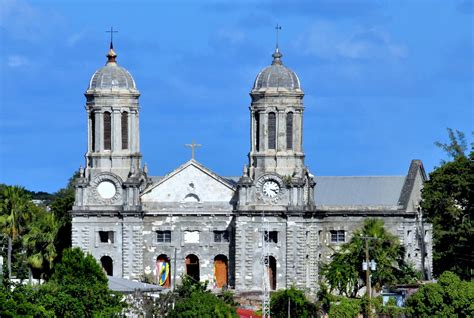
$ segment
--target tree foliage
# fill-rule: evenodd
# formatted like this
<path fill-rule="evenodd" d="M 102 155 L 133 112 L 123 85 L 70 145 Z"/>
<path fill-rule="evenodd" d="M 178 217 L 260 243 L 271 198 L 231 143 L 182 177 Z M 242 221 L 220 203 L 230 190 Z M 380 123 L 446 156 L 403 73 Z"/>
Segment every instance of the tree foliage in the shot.
<path fill-rule="evenodd" d="M 371 283 L 379 291 L 382 286 L 401 282 L 407 282 L 416 279 L 416 274 L 412 267 L 404 261 L 404 256 L 405 252 L 403 247 L 395 236 L 388 232 L 384 227 L 383 221 L 378 219 L 366 219 L 362 229 L 355 231 L 350 241 L 344 244 L 332 255 L 330 263 L 322 265 L 321 271 L 327 282 L 331 291 L 336 291 L 340 294 L 352 297 L 356 295 L 358 290 L 365 285 L 365 271 L 362 270 L 362 262 L 365 261 L 365 242 L 364 237 L 370 237 L 369 250 L 370 260 L 374 260 L 377 264 L 377 269 L 370 274 L 372 278 Z"/>
<path fill-rule="evenodd" d="M 474 212 L 474 154 L 473 150 L 468 157 L 464 152 L 466 143 L 464 139 L 464 135 L 458 132 L 458 141 L 454 136 L 450 129 L 451 145 L 443 145 L 443 147 L 454 160 L 445 162 L 431 173 L 429 179 L 425 184 L 423 189 L 421 206 L 428 221 L 433 224 L 433 243 L 434 247 L 433 256 L 434 274 L 438 275 L 447 270 L 452 271 L 466 279 L 471 279 L 474 266 L 474 255 L 472 217 Z"/>
<path fill-rule="evenodd" d="M 224 318 L 229 318 L 238 317 L 236 311 L 235 307 L 227 303 L 224 300 L 213 294 L 207 289 L 207 282 L 199 282 L 195 281 L 190 277 L 185 274 L 182 278 L 182 284 L 178 286 L 176 291 L 177 297 L 174 309 L 169 312 L 169 317 L 196 318 L 200 317 L 207 318 L 215 317 Z"/>
<path fill-rule="evenodd" d="M 271 317 L 280 318 L 287 318 L 289 313 L 291 317 L 299 317 L 304 318 L 313 317 L 317 317 L 317 309 L 316 305 L 310 302 L 302 291 L 297 289 L 293 285 L 291 288 L 277 291 L 273 293 L 272 292 L 270 304 L 271 312 Z"/>
<path fill-rule="evenodd" d="M 463 281 L 454 273 L 447 271 L 440 276 L 438 282 L 425 285 L 407 299 L 406 310 L 410 317 L 470 317 L 474 316 L 474 282 L 470 281 Z"/>
<path fill-rule="evenodd" d="M 121 297 L 108 289 L 108 281 L 98 262 L 90 255 L 86 255 L 78 248 L 65 250 L 61 261 L 56 266 L 53 274 L 48 282 L 40 286 L 18 286 L 11 290 L 8 286 L 0 291 L 0 316 L 15 316 L 19 315 L 38 316 L 77 317 L 86 317 L 109 316 L 120 313 L 124 307 Z M 11 306 L 14 301 L 15 305 Z"/>

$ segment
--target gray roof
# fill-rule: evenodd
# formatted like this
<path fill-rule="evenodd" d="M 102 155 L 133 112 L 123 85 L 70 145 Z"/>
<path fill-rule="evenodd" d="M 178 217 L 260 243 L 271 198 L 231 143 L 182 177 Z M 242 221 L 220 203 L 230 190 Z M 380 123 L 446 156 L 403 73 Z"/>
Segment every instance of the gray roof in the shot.
<path fill-rule="evenodd" d="M 116 63 L 107 63 L 106 65 L 95 72 L 91 79 L 90 84 L 88 89 L 93 90 L 99 90 L 122 89 L 129 89 L 136 90 L 135 83 L 130 73 L 124 68 L 120 66 Z"/>
<path fill-rule="evenodd" d="M 393 206 L 399 205 L 400 194 L 405 181 L 406 176 L 323 176 L 325 177 L 316 176 L 315 199 L 315 205 L 320 206 Z"/>
<path fill-rule="evenodd" d="M 136 91 L 136 86 L 134 81 L 130 73 L 124 68 L 118 65 L 116 61 L 117 54 L 115 52 L 111 42 L 109 51 L 107 55 L 108 59 L 106 65 L 95 72 L 90 81 L 88 90 L 123 90 L 123 89 Z"/>
<path fill-rule="evenodd" d="M 284 88 L 293 90 L 300 89 L 300 82 L 295 72 L 288 68 L 282 64 L 281 59 L 282 55 L 277 48 L 273 55 L 273 61 L 271 65 L 265 68 L 258 74 L 254 83 L 253 90 L 259 90 L 269 88 Z"/>
<path fill-rule="evenodd" d="M 110 290 L 119 292 L 124 293 L 132 293 L 137 290 L 145 292 L 158 291 L 163 290 L 163 287 L 156 285 L 144 283 L 117 277 L 107 276 L 108 280 L 108 286 Z"/>

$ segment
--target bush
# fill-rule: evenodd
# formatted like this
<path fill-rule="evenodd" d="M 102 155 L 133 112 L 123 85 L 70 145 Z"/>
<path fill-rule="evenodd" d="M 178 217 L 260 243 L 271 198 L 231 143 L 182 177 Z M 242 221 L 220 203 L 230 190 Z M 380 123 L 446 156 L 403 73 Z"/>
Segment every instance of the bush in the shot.
<path fill-rule="evenodd" d="M 279 317 L 284 318 L 288 317 L 288 305 L 290 309 L 290 317 L 299 317 L 303 318 L 310 317 L 317 317 L 317 306 L 309 301 L 301 290 L 297 290 L 293 285 L 290 289 L 281 290 L 274 292 L 271 296 L 270 306 L 271 308 L 271 316 L 277 318 Z"/>
<path fill-rule="evenodd" d="M 177 298 L 174 309 L 169 312 L 169 317 L 192 318 L 212 318 L 216 317 L 221 318 L 238 318 L 234 305 L 233 307 L 233 301 L 229 294 L 220 295 L 222 299 L 207 290 L 207 282 L 197 282 L 185 274 L 182 278 L 182 284 L 176 288 L 176 296 Z"/>
<path fill-rule="evenodd" d="M 463 281 L 454 273 L 446 271 L 440 277 L 437 283 L 433 283 L 422 286 L 419 290 L 408 298 L 406 305 L 407 314 L 412 317 L 431 317 L 435 316 L 446 317 L 470 317 L 474 316 L 474 282 L 470 281 Z"/>
<path fill-rule="evenodd" d="M 337 300 L 331 304 L 329 311 L 329 317 L 334 318 L 352 318 L 357 317 L 361 311 L 361 303 L 360 299 L 354 299 L 342 297 L 337 297 Z"/>

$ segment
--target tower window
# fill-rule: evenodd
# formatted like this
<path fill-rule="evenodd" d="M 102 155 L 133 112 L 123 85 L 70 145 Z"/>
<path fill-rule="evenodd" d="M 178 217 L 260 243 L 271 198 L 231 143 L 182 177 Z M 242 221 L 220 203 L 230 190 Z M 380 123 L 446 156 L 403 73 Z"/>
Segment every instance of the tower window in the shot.
<path fill-rule="evenodd" d="M 170 243 L 171 241 L 171 231 L 167 230 L 163 231 L 157 231 L 157 242 L 160 243 Z"/>
<path fill-rule="evenodd" d="M 332 230 L 330 231 L 331 237 L 331 242 L 334 243 L 341 243 L 345 242 L 345 231 L 343 230 Z"/>
<path fill-rule="evenodd" d="M 104 124 L 104 149 L 107 150 L 111 150 L 111 116 L 110 112 L 104 112 L 104 120 L 103 118 Z"/>
<path fill-rule="evenodd" d="M 259 151 L 260 149 L 260 114 L 261 113 L 257 112 L 255 114 L 255 133 L 256 151 Z"/>
<path fill-rule="evenodd" d="M 92 151 L 96 151 L 96 142 L 95 133 L 96 135 L 95 128 L 95 114 L 93 111 L 90 115 L 90 121 L 91 125 L 90 129 L 91 129 L 90 133 L 91 135 L 91 143 Z"/>
<path fill-rule="evenodd" d="M 265 231 L 264 236 L 264 238 L 265 242 L 270 243 L 278 243 L 278 231 Z"/>
<path fill-rule="evenodd" d="M 293 114 L 292 112 L 288 112 L 286 118 L 286 145 L 287 149 L 292 149 L 293 147 Z"/>
<path fill-rule="evenodd" d="M 268 114 L 268 149 L 276 149 L 276 117 L 275 113 L 272 112 Z"/>
<path fill-rule="evenodd" d="M 99 231 L 99 236 L 101 244 L 102 243 L 106 243 L 113 244 L 114 242 L 114 232 L 112 231 Z"/>
<path fill-rule="evenodd" d="M 128 149 L 128 114 L 127 112 L 123 112 L 121 116 L 121 133 L 122 145 L 122 149 Z"/>
<path fill-rule="evenodd" d="M 229 242 L 229 232 L 227 231 L 214 231 L 214 242 L 223 243 Z"/>

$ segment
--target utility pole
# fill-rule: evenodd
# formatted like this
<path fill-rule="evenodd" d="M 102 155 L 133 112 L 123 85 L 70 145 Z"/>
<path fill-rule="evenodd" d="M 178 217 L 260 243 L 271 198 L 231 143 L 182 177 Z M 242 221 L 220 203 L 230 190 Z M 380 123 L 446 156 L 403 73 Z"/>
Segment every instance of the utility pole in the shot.
<path fill-rule="evenodd" d="M 368 302 L 367 316 L 368 318 L 372 318 L 372 313 L 371 308 L 372 310 L 371 301 L 371 283 L 370 274 L 371 266 L 373 266 L 373 270 L 375 270 L 375 261 L 370 262 L 369 247 L 369 240 L 378 240 L 378 238 L 365 236 L 360 237 L 365 241 L 365 261 L 363 265 L 363 270 L 367 271 L 366 272 L 366 294 L 368 298 L 369 304 Z"/>
<path fill-rule="evenodd" d="M 270 318 L 270 300 L 269 293 L 270 293 L 269 268 L 269 223 L 265 216 L 265 209 L 262 212 L 262 241 L 263 271 L 264 271 L 262 279 L 263 281 L 262 314 L 262 318 Z"/>

